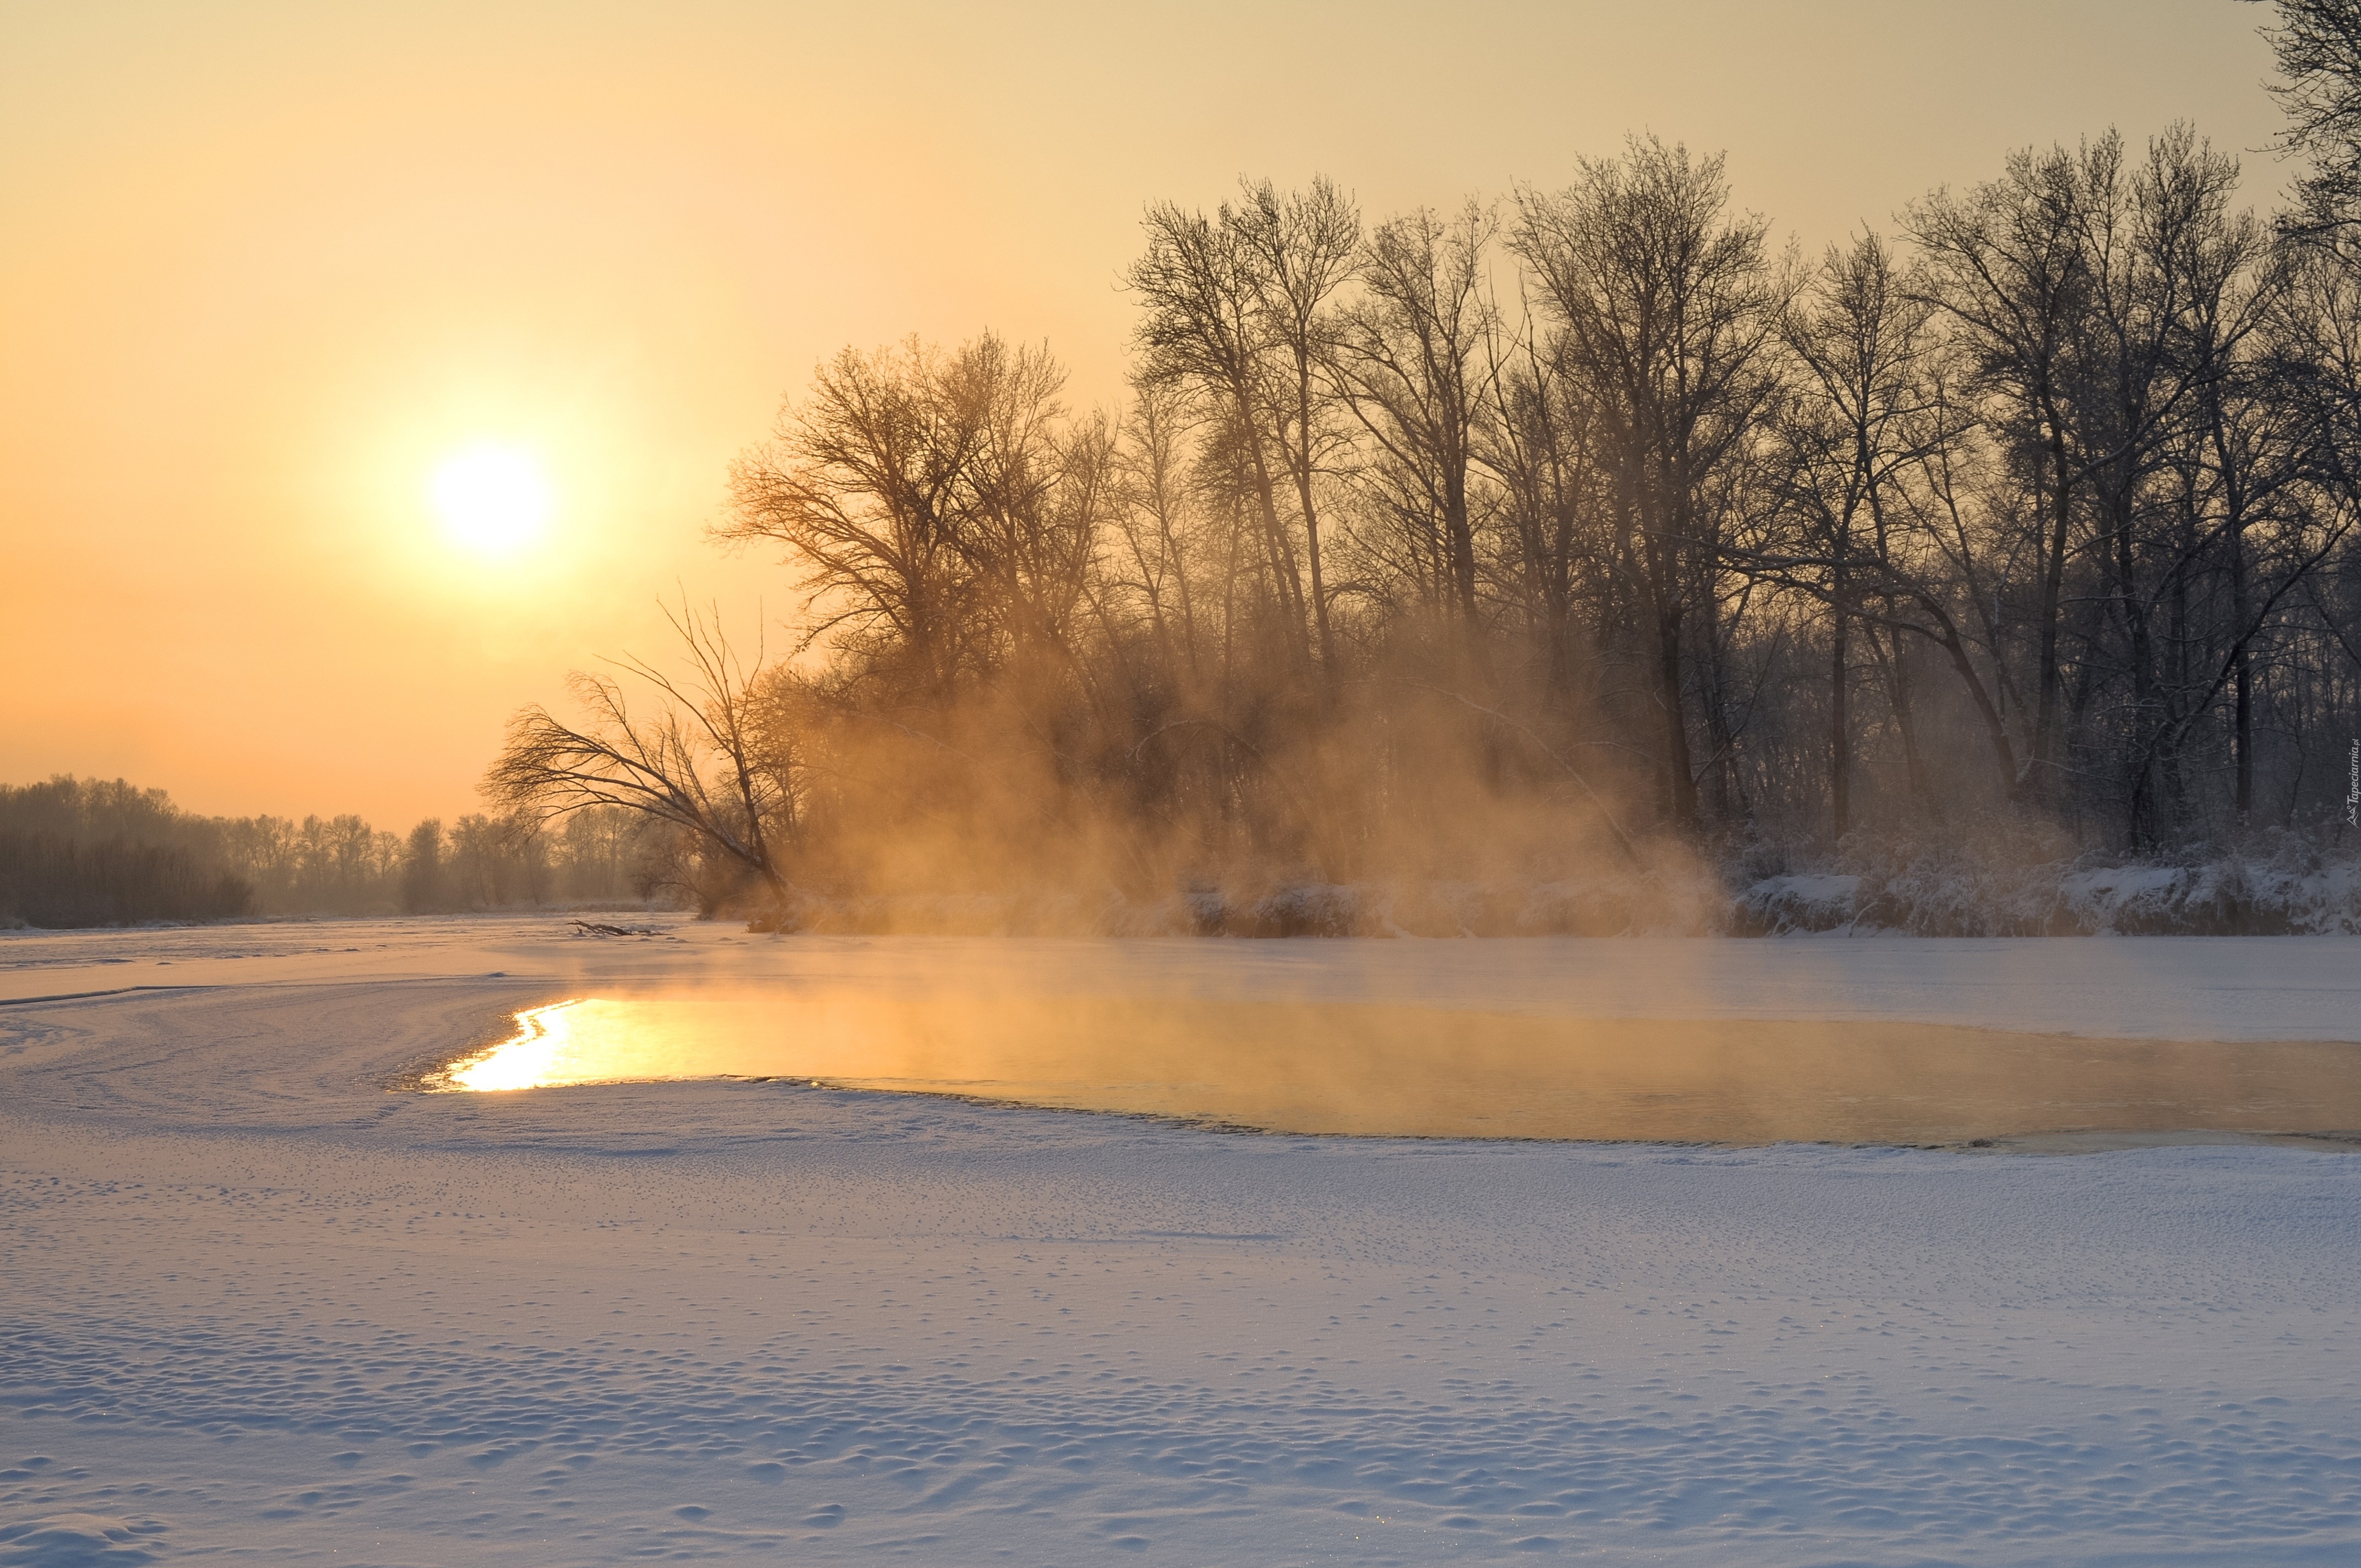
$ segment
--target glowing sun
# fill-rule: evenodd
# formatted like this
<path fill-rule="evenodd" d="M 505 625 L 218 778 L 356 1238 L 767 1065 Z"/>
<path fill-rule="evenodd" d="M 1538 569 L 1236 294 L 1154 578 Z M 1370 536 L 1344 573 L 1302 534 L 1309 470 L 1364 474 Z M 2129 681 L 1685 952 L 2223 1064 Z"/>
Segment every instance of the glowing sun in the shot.
<path fill-rule="evenodd" d="M 451 455 L 435 470 L 431 486 L 432 498 L 451 540 L 466 547 L 489 555 L 509 553 L 533 541 L 541 532 L 549 510 L 549 493 L 537 463 L 529 454 L 507 447 L 481 445 Z"/>

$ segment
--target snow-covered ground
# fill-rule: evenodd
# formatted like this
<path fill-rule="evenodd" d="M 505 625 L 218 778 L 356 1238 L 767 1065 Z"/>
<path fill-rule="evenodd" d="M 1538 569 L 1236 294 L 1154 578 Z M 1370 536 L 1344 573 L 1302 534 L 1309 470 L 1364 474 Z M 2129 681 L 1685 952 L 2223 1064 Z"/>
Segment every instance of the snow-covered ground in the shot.
<path fill-rule="evenodd" d="M 2256 1146 L 2158 1147 L 2068 1158 L 1892 1150 L 1377 1142 L 1221 1134 L 1135 1120 L 754 1083 L 628 1085 L 484 1096 L 397 1093 L 387 1085 L 531 1004 L 592 985 L 819 983 L 1140 995 L 1357 998 L 1615 1016 L 1912 1018 L 2102 1035 L 2361 1041 L 2361 970 L 2350 941 L 1125 943 L 774 938 L 681 925 L 646 942 L 576 938 L 546 916 L 0 938 L 0 1568 L 223 1555 L 345 1563 L 572 1563 L 730 1555 L 771 1562 L 1298 1563 L 1523 1556 L 1678 1563 L 2350 1563 L 2361 1558 L 2361 1154 Z"/>

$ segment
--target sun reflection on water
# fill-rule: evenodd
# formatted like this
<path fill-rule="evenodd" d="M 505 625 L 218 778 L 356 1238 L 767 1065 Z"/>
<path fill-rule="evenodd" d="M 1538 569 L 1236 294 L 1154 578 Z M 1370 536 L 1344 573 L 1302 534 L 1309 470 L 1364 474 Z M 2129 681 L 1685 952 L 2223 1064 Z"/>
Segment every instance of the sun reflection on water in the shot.
<path fill-rule="evenodd" d="M 577 999 L 517 1013 L 515 1034 L 480 1054 L 454 1065 L 446 1075 L 453 1088 L 478 1091 L 511 1091 L 540 1086 L 558 1077 L 557 1058 L 572 1046 L 574 1014 L 586 1003 Z"/>

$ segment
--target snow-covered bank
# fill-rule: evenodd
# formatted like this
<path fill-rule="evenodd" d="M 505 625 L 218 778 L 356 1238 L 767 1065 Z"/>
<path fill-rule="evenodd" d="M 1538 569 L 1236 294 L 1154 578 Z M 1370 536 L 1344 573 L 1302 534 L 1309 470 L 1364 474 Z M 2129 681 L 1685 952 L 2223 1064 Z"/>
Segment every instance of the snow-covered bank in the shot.
<path fill-rule="evenodd" d="M 2285 855 L 2275 860 L 2222 859 L 2189 864 L 2064 862 L 2026 866 L 1970 864 L 1949 860 L 1875 865 L 1864 873 L 1821 872 L 1772 876 L 1750 883 L 1731 900 L 1729 930 L 1742 935 L 1844 931 L 1943 937 L 2361 935 L 2361 863 Z"/>
<path fill-rule="evenodd" d="M 1828 932 L 1951 938 L 2361 935 L 2361 862 L 2286 845 L 2271 855 L 2214 857 L 2192 861 L 2118 861 L 2089 855 L 2044 860 L 1950 848 L 1917 851 L 1867 849 L 1806 871 L 1672 864 L 1656 871 L 1536 881 L 1291 882 L 1235 887 L 1209 885 L 1154 900 L 1073 894 L 799 897 L 774 922 L 807 933 L 910 935 L 1341 937 L 1755 936 Z"/>
<path fill-rule="evenodd" d="M 1833 856 L 1763 846 L 1718 868 L 1675 854 L 1647 872 L 1620 868 L 1582 876 L 1496 880 L 1270 881 L 1201 884 L 1159 896 L 1131 896 L 1117 891 L 873 894 L 797 893 L 782 907 L 753 911 L 757 927 L 811 935 L 1060 938 L 1482 938 L 1757 936 L 1817 934 L 1993 938 L 2092 936 L 2361 936 L 2361 858 L 2277 833 L 2250 851 L 2138 861 L 2076 853 L 2064 842 L 1851 843 Z M 466 918 L 480 923 L 563 917 L 611 905 L 499 911 Z M 0 910 L 0 939 L 56 934 L 25 931 Z M 301 928 L 383 925 L 367 920 L 282 922 Z M 633 925 L 655 913 L 635 905 L 624 912 Z"/>
<path fill-rule="evenodd" d="M 758 1084 L 630 1086 L 484 1097 L 389 1094 L 382 1082 L 512 1009 L 584 982 L 774 976 L 1252 995 L 1409 992 L 1445 1006 L 1597 1007 L 1608 1014 L 1924 1016 L 2027 1027 L 2252 1038 L 2361 1038 L 2361 986 L 2340 942 L 1294 944 L 758 942 L 707 926 L 645 941 L 565 940 L 552 923 L 431 922 L 0 939 L 8 995 L 54 994 L 91 975 L 157 989 L 0 1009 L 0 1563 L 130 1563 L 214 1552 L 345 1563 L 591 1562 L 681 1554 L 809 1562 L 1414 1562 L 1544 1553 L 1667 1563 L 2345 1563 L 2361 1552 L 2361 1157 L 2261 1148 L 2174 1148 L 2061 1159 L 1806 1148 L 1739 1150 L 1398 1143 L 1224 1135 L 1145 1123 Z"/>

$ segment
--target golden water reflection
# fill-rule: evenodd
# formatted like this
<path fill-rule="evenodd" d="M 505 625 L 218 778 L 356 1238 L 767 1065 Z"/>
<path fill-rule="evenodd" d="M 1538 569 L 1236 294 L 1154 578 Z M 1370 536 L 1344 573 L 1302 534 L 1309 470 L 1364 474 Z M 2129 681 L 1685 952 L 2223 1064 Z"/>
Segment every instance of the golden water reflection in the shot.
<path fill-rule="evenodd" d="M 1604 1020 L 1380 1005 L 1029 998 L 902 1001 L 800 996 L 580 998 L 518 1013 L 514 1036 L 448 1068 L 442 1087 L 477 1091 L 722 1077 L 798 1079 L 855 1088 L 957 1094 L 1050 1106 L 1156 1114 L 1294 1133 L 1577 1139 L 1947 1143 L 2078 1131 L 2136 1134 L 2200 1131 L 2286 1134 L 2361 1130 L 2361 1045 L 2333 1042 L 2175 1042 L 2027 1034 L 1903 1022 Z"/>

